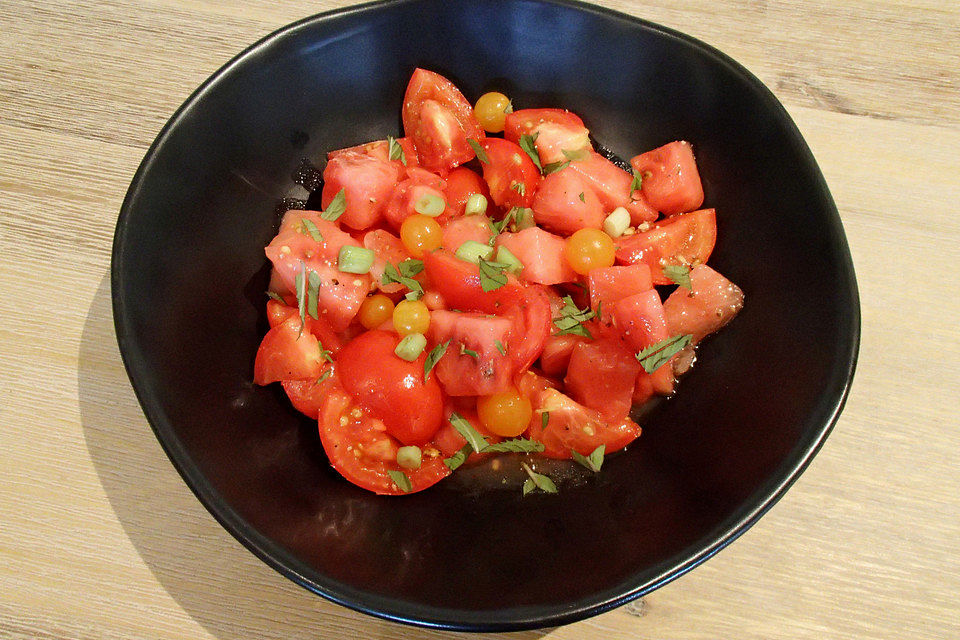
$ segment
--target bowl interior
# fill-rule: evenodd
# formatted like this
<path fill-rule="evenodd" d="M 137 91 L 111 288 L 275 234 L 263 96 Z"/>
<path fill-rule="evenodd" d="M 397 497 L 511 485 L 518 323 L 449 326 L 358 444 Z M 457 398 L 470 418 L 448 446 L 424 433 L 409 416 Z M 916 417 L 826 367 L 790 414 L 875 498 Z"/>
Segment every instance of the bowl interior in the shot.
<path fill-rule="evenodd" d="M 205 505 L 237 538 L 282 573 L 338 602 L 393 619 L 464 629 L 513 629 L 566 622 L 609 608 L 687 570 L 735 537 L 774 501 L 813 455 L 841 408 L 856 357 L 859 317 L 855 279 L 839 219 L 821 173 L 796 128 L 772 95 L 736 63 L 690 38 L 614 13 L 567 3 L 485 0 L 426 0 L 367 6 L 303 21 L 253 47 L 224 68 L 186 103 L 160 135 L 133 182 L 119 222 L 114 250 L 113 287 L 118 338 L 130 376 L 149 420 L 172 460 Z M 417 65 L 451 77 L 470 100 L 493 88 L 510 95 L 516 108 L 557 105 L 580 113 L 596 139 L 624 158 L 678 138 L 693 141 L 709 205 L 718 209 L 719 239 L 710 264 L 744 288 L 747 306 L 731 325 L 701 346 L 698 363 L 671 400 L 662 402 L 643 418 L 644 434 L 626 453 L 608 458 L 601 475 L 568 483 L 558 496 L 529 496 L 452 481 L 403 499 L 380 498 L 344 482 L 328 466 L 313 423 L 292 410 L 279 389 L 252 386 L 252 359 L 266 327 L 264 308 L 268 269 L 263 249 L 278 227 L 277 203 L 281 198 L 306 196 L 291 178 L 303 157 L 320 162 L 327 150 L 399 134 L 399 111 L 406 81 Z"/>

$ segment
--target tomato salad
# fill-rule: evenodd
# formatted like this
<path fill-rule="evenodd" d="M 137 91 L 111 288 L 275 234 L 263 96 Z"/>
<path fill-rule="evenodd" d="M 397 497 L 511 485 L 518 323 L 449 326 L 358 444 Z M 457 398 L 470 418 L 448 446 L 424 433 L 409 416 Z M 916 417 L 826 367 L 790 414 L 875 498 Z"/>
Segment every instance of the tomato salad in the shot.
<path fill-rule="evenodd" d="M 350 482 L 376 493 L 397 495 L 426 489 L 466 464 L 501 451 L 573 460 L 597 472 L 605 455 L 624 448 L 642 431 L 630 417 L 632 407 L 673 393 L 677 377 L 692 365 L 695 344 L 730 321 L 743 305 L 743 292 L 706 264 L 716 241 L 716 211 L 702 207 L 704 196 L 691 144 L 679 140 L 632 158 L 630 173 L 596 151 L 582 119 L 569 111 L 552 108 L 514 110 L 507 96 L 485 93 L 473 107 L 448 79 L 420 68 L 410 78 L 401 110 L 405 135 L 328 153 L 320 211 L 288 210 L 266 253 L 273 265 L 267 310 L 270 328 L 256 354 L 255 383 L 280 383 L 296 409 L 318 421 L 321 441 L 332 466 Z M 556 491 L 555 484 L 520 457 L 527 478 L 522 491 Z"/>

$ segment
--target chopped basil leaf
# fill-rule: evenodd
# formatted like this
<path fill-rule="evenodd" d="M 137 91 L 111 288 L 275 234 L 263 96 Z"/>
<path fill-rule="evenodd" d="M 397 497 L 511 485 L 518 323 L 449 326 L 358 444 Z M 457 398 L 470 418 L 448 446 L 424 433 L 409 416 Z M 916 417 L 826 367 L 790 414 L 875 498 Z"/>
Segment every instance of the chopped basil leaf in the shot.
<path fill-rule="evenodd" d="M 528 134 L 521 135 L 519 142 L 519 146 L 524 150 L 534 163 L 539 170 L 543 171 L 538 152 L 535 146 L 535 142 L 539 134 L 537 133 L 532 136 Z"/>
<path fill-rule="evenodd" d="M 678 285 L 692 291 L 692 286 L 690 278 L 690 270 L 688 266 L 682 265 L 668 265 L 663 267 L 663 274 Z"/>
<path fill-rule="evenodd" d="M 692 340 L 692 335 L 688 334 L 686 335 L 678 335 L 658 342 L 642 350 L 635 356 L 643 368 L 648 373 L 652 373 L 665 363 L 672 357 L 688 345 Z"/>
<path fill-rule="evenodd" d="M 570 165 L 570 160 L 565 161 L 559 161 L 547 164 L 543 168 L 543 174 L 546 175 L 563 170 L 565 168 Z"/>
<path fill-rule="evenodd" d="M 400 160 L 406 167 L 407 162 L 403 148 L 396 139 L 389 135 L 387 139 L 389 148 L 389 160 Z"/>
<path fill-rule="evenodd" d="M 579 309 L 573 301 L 570 295 L 563 297 L 564 305 L 560 317 L 553 319 L 553 323 L 558 330 L 556 335 L 578 335 L 592 339 L 592 335 L 589 331 L 583 324 L 596 316 L 596 314 L 588 308 L 583 310 Z"/>
<path fill-rule="evenodd" d="M 451 456 L 443 460 L 447 467 L 452 471 L 454 471 L 465 462 L 472 450 L 471 444 L 467 444 Z"/>
<path fill-rule="evenodd" d="M 499 288 L 507 284 L 507 278 L 504 272 L 505 264 L 494 262 L 489 262 L 481 258 L 478 260 L 481 287 L 484 292 L 488 292 Z"/>
<path fill-rule="evenodd" d="M 422 260 L 410 258 L 398 263 L 397 268 L 401 275 L 408 277 L 412 277 L 418 274 L 424 270 L 424 264 Z"/>
<path fill-rule="evenodd" d="M 500 353 L 501 355 L 505 356 L 506 354 L 506 350 L 504 346 L 500 340 L 495 340 L 495 346 Z"/>
<path fill-rule="evenodd" d="M 524 196 L 526 193 L 526 187 L 524 183 L 520 182 L 511 182 L 510 188 L 518 193 L 519 195 Z"/>
<path fill-rule="evenodd" d="M 602 300 L 600 300 L 599 302 L 598 300 L 598 305 L 595 311 L 595 318 L 599 321 L 601 320 L 602 314 Z"/>
<path fill-rule="evenodd" d="M 386 263 L 381 281 L 384 285 L 392 283 L 399 283 L 407 287 L 411 292 L 406 295 L 407 299 L 416 300 L 423 296 L 424 291 L 420 282 L 410 277 L 401 274 L 391 263 Z M 408 271 L 415 267 L 405 267 Z"/>
<path fill-rule="evenodd" d="M 331 376 L 333 372 L 332 368 L 329 368 L 323 372 L 315 384 L 319 384 L 327 380 Z"/>
<path fill-rule="evenodd" d="M 585 202 L 585 193 L 580 191 L 579 196 L 578 196 L 581 202 Z"/>
<path fill-rule="evenodd" d="M 318 346 L 320 351 L 320 355 L 321 359 L 324 359 L 331 363 L 333 362 L 332 353 L 330 350 L 326 350 L 323 346 L 321 341 L 318 339 Z"/>
<path fill-rule="evenodd" d="M 544 475 L 535 472 L 525 463 L 520 463 L 524 470 L 528 475 L 530 480 L 536 488 L 547 493 L 557 493 L 558 491 L 556 486 L 550 478 Z M 528 489 L 525 481 L 524 488 L 524 495 L 525 495 L 534 489 L 532 487 Z"/>
<path fill-rule="evenodd" d="M 474 350 L 466 348 L 462 343 L 460 346 L 460 355 L 467 355 L 477 360 L 479 359 L 478 353 Z"/>
<path fill-rule="evenodd" d="M 301 221 L 304 232 L 312 237 L 316 242 L 324 242 L 324 238 L 314 222 L 306 218 L 302 218 Z"/>
<path fill-rule="evenodd" d="M 427 380 L 432 369 L 444 354 L 451 341 L 447 339 L 447 341 L 436 345 L 429 353 L 425 360 L 424 367 L 424 380 Z"/>
<path fill-rule="evenodd" d="M 295 278 L 295 283 L 299 315 L 301 323 L 300 332 L 302 333 L 306 318 L 306 301 L 307 296 L 305 291 L 306 287 L 306 267 L 304 262 L 300 260 L 300 269 Z"/>
<path fill-rule="evenodd" d="M 642 185 L 642 177 L 640 173 L 634 168 L 633 172 L 633 178 L 630 187 L 630 191 L 631 199 L 633 192 L 641 189 Z"/>
<path fill-rule="evenodd" d="M 335 221 L 346 211 L 345 190 L 341 188 L 324 211 L 320 215 L 320 217 L 329 221 Z"/>
<path fill-rule="evenodd" d="M 549 411 L 543 411 L 541 415 L 541 429 L 544 430 L 547 428 L 549 421 Z"/>
<path fill-rule="evenodd" d="M 475 452 L 481 453 L 488 444 L 484 437 L 465 419 L 457 413 L 452 413 L 449 418 L 450 424 L 465 438 L 467 442 Z"/>
<path fill-rule="evenodd" d="M 406 493 L 412 491 L 412 485 L 408 476 L 404 472 L 393 470 L 388 470 L 388 474 L 399 489 Z"/>
<path fill-rule="evenodd" d="M 286 305 L 286 301 L 278 294 L 272 291 L 267 291 L 266 294 L 269 298 L 279 303 Z"/>
<path fill-rule="evenodd" d="M 536 486 L 533 480 L 528 477 L 524 482 L 522 488 L 522 495 L 525 496 L 532 491 L 536 489 Z"/>
<path fill-rule="evenodd" d="M 468 138 L 467 141 L 470 146 L 474 151 L 479 161 L 485 164 L 490 164 L 489 159 L 486 153 L 478 141 L 472 138 Z"/>
<path fill-rule="evenodd" d="M 496 443 L 487 445 L 483 450 L 484 453 L 501 452 L 508 452 L 525 453 L 540 452 L 544 450 L 543 443 L 533 440 L 521 438 L 513 438 Z"/>
<path fill-rule="evenodd" d="M 584 456 L 575 450 L 571 449 L 571 453 L 574 460 L 586 468 L 594 472 L 599 472 L 604 460 L 605 445 L 600 445 L 592 452 L 588 456 Z"/>
<path fill-rule="evenodd" d="M 308 276 L 307 301 L 307 312 L 313 319 L 318 319 L 318 299 L 319 289 L 321 285 L 321 278 L 316 272 L 311 270 Z"/>
<path fill-rule="evenodd" d="M 568 161 L 577 161 L 585 159 L 588 155 L 586 150 L 582 149 L 571 151 L 565 149 L 561 151 Z"/>

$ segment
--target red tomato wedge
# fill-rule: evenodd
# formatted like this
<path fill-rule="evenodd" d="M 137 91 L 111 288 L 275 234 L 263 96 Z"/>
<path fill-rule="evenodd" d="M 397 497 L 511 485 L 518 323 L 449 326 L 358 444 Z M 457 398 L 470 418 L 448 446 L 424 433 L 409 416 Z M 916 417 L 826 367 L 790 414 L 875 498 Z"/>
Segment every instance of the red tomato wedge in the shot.
<path fill-rule="evenodd" d="M 464 242 L 471 240 L 485 245 L 495 233 L 490 220 L 485 216 L 477 215 L 456 218 L 446 223 L 442 230 L 442 237 L 441 246 L 452 252 L 456 251 Z"/>
<path fill-rule="evenodd" d="M 568 167 L 581 175 L 594 191 L 607 213 L 620 206 L 626 208 L 631 215 L 631 223 L 635 225 L 655 220 L 658 216 L 657 211 L 645 202 L 641 191 L 631 191 L 633 176 L 596 152 L 590 152 L 586 157 L 572 162 Z"/>
<path fill-rule="evenodd" d="M 707 265 L 700 265 L 690 270 L 691 292 L 681 286 L 670 295 L 663 305 L 667 324 L 672 334 L 677 335 L 692 334 L 695 342 L 701 341 L 705 336 L 718 330 L 732 320 L 743 306 L 744 295 L 741 289 Z"/>
<path fill-rule="evenodd" d="M 426 274 L 432 290 L 440 294 L 448 308 L 466 311 L 479 311 L 490 314 L 496 314 L 509 307 L 519 306 L 523 299 L 523 289 L 512 275 L 507 276 L 507 284 L 491 291 L 483 291 L 478 266 L 457 258 L 454 254 L 444 249 L 425 254 L 423 260 Z"/>
<path fill-rule="evenodd" d="M 590 298 L 590 305 L 592 309 L 612 309 L 612 305 L 623 298 L 652 289 L 653 285 L 650 268 L 644 262 L 632 265 L 591 269 L 587 279 Z"/>
<path fill-rule="evenodd" d="M 272 299 L 267 301 L 267 312 L 268 322 L 271 328 L 275 328 L 286 320 L 292 317 L 298 317 L 299 313 L 297 307 L 282 304 Z"/>
<path fill-rule="evenodd" d="M 532 203 L 536 224 L 548 230 L 561 235 L 569 235 L 582 228 L 601 228 L 605 217 L 603 206 L 590 186 L 576 171 L 568 167 L 550 174 L 543 178 Z"/>
<path fill-rule="evenodd" d="M 329 376 L 323 379 L 329 369 L 332 373 L 333 365 L 324 362 L 321 377 L 315 380 L 285 380 L 280 383 L 295 409 L 314 420 L 317 420 L 325 395 L 329 393 L 334 383 Z"/>
<path fill-rule="evenodd" d="M 642 177 L 642 191 L 648 202 L 659 211 L 669 216 L 698 209 L 703 203 L 704 194 L 691 143 L 684 141 L 676 141 L 631 158 L 631 165 Z"/>
<path fill-rule="evenodd" d="M 547 108 L 543 109 L 527 109 L 516 111 L 506 116 L 505 123 L 504 137 L 517 144 L 522 134 L 536 136 L 535 144 L 541 164 L 545 165 L 566 160 L 563 151 L 573 152 L 585 149 L 592 150 L 592 145 L 589 138 L 589 132 L 580 118 L 569 110 Z"/>
<path fill-rule="evenodd" d="M 622 449 L 640 435 L 642 429 L 627 417 L 610 423 L 598 412 L 580 404 L 553 388 L 548 388 L 540 394 L 535 403 L 535 412 L 527 432 L 528 437 L 542 442 L 545 447 L 543 455 L 558 459 L 572 458 L 571 449 L 583 455 L 588 455 L 600 445 L 604 445 L 606 454 Z M 542 427 L 543 413 L 548 414 L 546 429 Z"/>
<path fill-rule="evenodd" d="M 337 257 L 341 246 L 361 246 L 358 242 L 331 222 L 320 218 L 316 212 L 292 210 L 286 213 L 281 224 L 280 232 L 266 248 L 265 253 L 272 262 L 278 277 L 287 291 L 296 291 L 296 278 L 303 268 L 304 272 L 314 271 L 320 279 L 320 286 L 318 290 L 318 310 L 335 330 L 343 330 L 349 325 L 370 289 L 370 275 L 342 274 L 337 267 Z M 309 219 L 324 240 L 317 242 L 302 221 Z"/>
<path fill-rule="evenodd" d="M 431 445 L 424 445 L 421 466 L 414 470 L 403 468 L 396 462 L 397 452 L 401 444 L 386 431 L 384 422 L 367 409 L 357 404 L 349 394 L 344 391 L 334 375 L 330 388 L 321 400 L 318 415 L 319 435 L 325 452 L 332 466 L 346 479 L 361 488 L 385 495 L 398 495 L 420 491 L 433 485 L 450 474 L 449 468 L 444 464 L 438 448 Z M 390 475 L 391 471 L 404 474 L 410 482 L 410 491 L 404 491 Z"/>
<path fill-rule="evenodd" d="M 613 305 L 612 314 L 614 326 L 620 331 L 625 343 L 636 353 L 656 343 L 671 337 L 663 306 L 656 291 L 651 290 L 621 299 Z M 649 379 L 649 383 L 655 392 L 664 395 L 668 395 L 673 392 L 675 381 L 671 365 L 665 364 L 650 374 L 640 369 L 638 376 Z"/>
<path fill-rule="evenodd" d="M 662 272 L 665 265 L 695 265 L 705 263 L 713 251 L 717 233 L 715 209 L 704 209 L 665 219 L 653 224 L 647 231 L 616 239 L 616 261 L 622 264 L 645 263 L 650 267 L 654 284 L 670 284 L 674 283 Z"/>
<path fill-rule="evenodd" d="M 437 344 L 449 341 L 446 351 L 433 370 L 448 395 L 455 396 L 469 396 L 488 395 L 509 389 L 516 365 L 506 354 L 506 346 L 514 329 L 513 323 L 506 318 L 473 312 L 455 312 L 439 310 L 432 313 L 429 332 L 430 344 Z"/>
<path fill-rule="evenodd" d="M 464 215 L 465 206 L 468 199 L 472 194 L 482 195 L 489 200 L 490 198 L 489 190 L 486 183 L 480 175 L 467 167 L 456 167 L 446 177 L 446 196 L 447 208 L 443 215 L 437 221 L 445 223 L 444 216 L 448 219 Z"/>
<path fill-rule="evenodd" d="M 260 386 L 283 380 L 306 380 L 319 378 L 322 369 L 320 352 L 317 339 L 306 328 L 301 329 L 300 317 L 291 317 L 276 327 L 271 329 L 264 337 L 258 349 L 254 365 L 254 382 Z"/>
<path fill-rule="evenodd" d="M 395 355 L 394 351 L 400 339 L 395 333 L 382 331 L 370 331 L 361 334 L 344 346 L 336 360 L 340 381 L 343 387 L 358 404 L 384 422 L 387 433 L 406 445 L 421 445 L 429 441 L 440 427 L 443 405 L 443 393 L 435 378 L 423 380 L 425 352 L 411 363 Z"/>
<path fill-rule="evenodd" d="M 636 378 L 641 368 L 633 353 L 619 340 L 599 340 L 579 342 L 572 351 L 564 381 L 568 395 L 585 406 L 597 411 L 606 419 L 615 421 L 629 414 L 631 407 Z"/>
<path fill-rule="evenodd" d="M 327 155 L 328 162 L 343 153 L 362 153 L 386 161 L 390 161 L 390 147 L 387 140 L 379 140 L 347 148 L 331 151 Z M 407 168 L 417 167 L 418 160 L 415 145 L 410 138 L 404 137 L 395 140 L 403 154 L 394 152 L 395 157 L 392 161 L 403 175 Z"/>
<path fill-rule="evenodd" d="M 407 177 L 394 187 L 384 208 L 384 216 L 389 224 L 398 231 L 406 218 L 416 214 L 415 205 L 417 199 L 426 194 L 431 194 L 442 198 L 445 187 L 445 181 L 434 173 L 414 166 L 407 171 Z"/>
<path fill-rule="evenodd" d="M 524 264 L 519 275 L 520 279 L 527 282 L 549 285 L 575 281 L 578 277 L 569 264 L 564 254 L 566 243 L 563 238 L 536 227 L 532 227 L 516 233 L 501 233 L 497 238 L 495 247 L 503 246 Z"/>
<path fill-rule="evenodd" d="M 323 173 L 324 183 L 322 194 L 322 206 L 325 210 L 334 198 L 342 189 L 345 195 L 346 209 L 338 220 L 342 225 L 359 230 L 365 229 L 376 223 L 381 217 L 388 198 L 393 191 L 401 172 L 394 163 L 362 152 L 343 151 L 328 161 Z"/>
<path fill-rule="evenodd" d="M 370 269 L 369 274 L 379 289 L 385 293 L 394 293 L 404 290 L 404 285 L 394 282 L 383 284 L 383 275 L 387 263 L 391 264 L 395 267 L 399 263 L 411 257 L 401 240 L 396 236 L 388 231 L 381 229 L 374 229 L 366 233 L 363 237 L 363 247 L 374 251 L 375 256 L 373 265 Z"/>
<path fill-rule="evenodd" d="M 495 204 L 506 209 L 512 207 L 530 207 L 541 178 L 540 172 L 525 151 L 515 143 L 499 138 L 487 138 L 482 144 L 486 157 L 486 161 L 481 161 L 483 176 L 488 186 L 491 198 Z"/>
<path fill-rule="evenodd" d="M 540 358 L 540 367 L 544 374 L 549 376 L 562 377 L 566 372 L 572 353 L 577 344 L 584 342 L 586 338 L 574 335 L 550 335 L 545 341 Z"/>
<path fill-rule="evenodd" d="M 473 158 L 475 154 L 467 140 L 483 141 L 485 134 L 474 114 L 472 106 L 455 86 L 447 79 L 436 73 L 418 68 L 412 75 L 405 93 L 402 112 L 402 121 L 405 134 L 412 139 L 416 147 L 420 164 L 431 171 L 445 172 Z"/>

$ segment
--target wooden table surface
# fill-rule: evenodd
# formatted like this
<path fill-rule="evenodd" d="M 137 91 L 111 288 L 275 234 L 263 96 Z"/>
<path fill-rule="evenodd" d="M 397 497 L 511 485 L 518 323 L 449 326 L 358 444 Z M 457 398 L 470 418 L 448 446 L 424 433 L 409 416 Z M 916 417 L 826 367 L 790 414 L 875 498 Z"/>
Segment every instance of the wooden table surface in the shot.
<path fill-rule="evenodd" d="M 0 471 L 0 638 L 215 638 L 220 640 L 274 638 L 464 638 L 468 635 L 414 629 L 355 613 L 307 593 L 261 563 L 218 525 L 185 486 L 150 431 L 121 365 L 113 330 L 108 274 L 113 227 L 129 181 L 158 130 L 196 86 L 243 47 L 296 18 L 347 3 L 264 0 L 0 0 Z M 960 4 L 953 0 L 713 0 L 609 0 L 602 4 L 679 29 L 718 47 L 748 67 L 780 97 L 810 144 L 838 203 L 859 278 L 863 323 L 859 367 L 847 407 L 821 453 L 787 496 L 738 541 L 696 570 L 633 604 L 572 626 L 506 635 L 522 639 L 960 638 L 960 419 L 960 282 L 955 269 L 960 257 Z"/>

